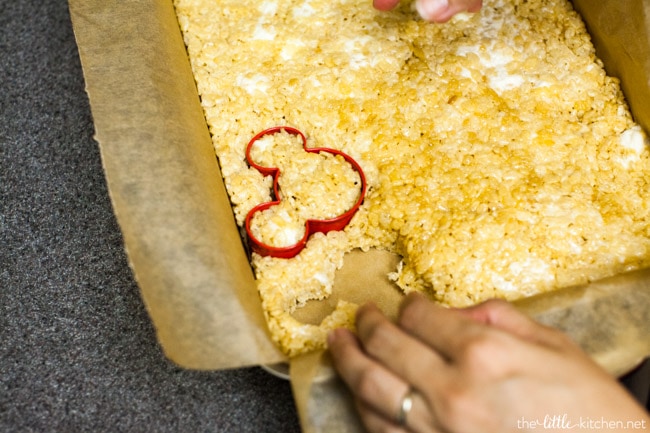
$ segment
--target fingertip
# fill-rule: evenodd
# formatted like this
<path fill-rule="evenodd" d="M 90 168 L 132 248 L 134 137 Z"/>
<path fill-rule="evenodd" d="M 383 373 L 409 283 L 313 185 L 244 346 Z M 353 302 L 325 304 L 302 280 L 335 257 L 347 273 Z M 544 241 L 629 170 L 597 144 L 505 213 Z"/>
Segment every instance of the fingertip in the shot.
<path fill-rule="evenodd" d="M 469 307 L 454 309 L 461 314 L 474 320 L 486 324 L 493 324 L 498 321 L 502 314 L 509 314 L 516 309 L 508 302 L 502 299 L 495 299 L 490 299 Z"/>
<path fill-rule="evenodd" d="M 475 13 L 479 12 L 482 8 L 482 0 L 476 0 L 478 1 L 474 1 L 468 8 L 467 11 L 471 13 Z"/>
<path fill-rule="evenodd" d="M 526 316 L 518 310 L 509 302 L 504 299 L 493 298 L 495 299 L 490 299 L 479 305 L 479 307 L 485 310 L 488 317 L 491 321 L 496 321 L 494 320 L 505 315 L 508 316 L 517 316 L 525 320 L 532 320 L 527 316 Z"/>
<path fill-rule="evenodd" d="M 378 308 L 375 302 L 371 301 L 368 301 L 361 305 L 357 310 L 362 312 L 367 311 L 378 310 Z"/>
<path fill-rule="evenodd" d="M 361 318 L 370 314 L 380 313 L 383 314 L 379 308 L 374 302 L 370 301 L 369 301 L 357 308 L 356 315 L 356 320 L 358 323 Z"/>
<path fill-rule="evenodd" d="M 345 328 L 337 328 L 328 332 L 327 337 L 327 343 L 330 348 L 338 345 L 348 340 L 352 337 L 352 332 Z"/>
<path fill-rule="evenodd" d="M 448 0 L 416 0 L 415 7 L 418 13 L 422 19 L 433 22 L 439 22 L 449 9 L 449 4 Z"/>
<path fill-rule="evenodd" d="M 482 8 L 482 0 L 416 0 L 415 6 L 421 18 L 428 21 L 441 24 L 447 22 L 456 15 L 463 12 L 476 13 Z"/>
<path fill-rule="evenodd" d="M 406 295 L 400 304 L 399 309 L 399 314 L 400 318 L 403 315 L 404 311 L 408 309 L 411 305 L 416 304 L 423 302 L 430 302 L 422 293 L 416 292 L 411 292 Z"/>
<path fill-rule="evenodd" d="M 388 11 L 393 9 L 399 2 L 399 0 L 373 0 L 373 7 L 378 10 L 384 11 Z"/>
<path fill-rule="evenodd" d="M 435 314 L 438 310 L 444 308 L 432 301 L 424 295 L 420 293 L 414 292 L 407 295 L 400 305 L 397 322 L 402 328 L 409 330 L 417 327 L 424 317 Z"/>
<path fill-rule="evenodd" d="M 402 304 L 405 304 L 414 302 L 418 302 L 422 300 L 427 300 L 427 299 L 423 293 L 415 291 L 409 293 L 407 293 L 403 300 Z"/>
<path fill-rule="evenodd" d="M 514 308 L 509 302 L 504 299 L 498 298 L 491 298 L 480 303 L 471 308 L 491 310 L 514 310 Z"/>

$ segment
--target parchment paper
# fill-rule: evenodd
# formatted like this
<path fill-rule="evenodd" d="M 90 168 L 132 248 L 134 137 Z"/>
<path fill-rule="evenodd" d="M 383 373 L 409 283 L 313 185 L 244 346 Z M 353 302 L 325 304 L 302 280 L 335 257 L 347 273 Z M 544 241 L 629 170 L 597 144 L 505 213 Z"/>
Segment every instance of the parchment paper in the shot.
<path fill-rule="evenodd" d="M 582 16 L 586 24 L 596 48 L 598 57 L 603 60 L 609 75 L 617 77 L 621 80 L 621 86 L 636 120 L 646 131 L 650 131 L 650 0 L 573 0 L 574 7 Z"/>
<path fill-rule="evenodd" d="M 618 376 L 630 371 L 650 354 L 650 268 L 640 271 L 624 274 L 587 285 L 547 293 L 514 303 L 520 310 L 541 322 L 565 331 L 597 362 L 613 375 Z M 363 432 L 351 403 L 348 391 L 332 370 L 327 353 L 320 352 L 292 360 L 291 380 L 304 432 L 327 432 L 348 433 Z"/>
<path fill-rule="evenodd" d="M 284 358 L 270 341 L 253 278 L 226 194 L 171 1 L 79 0 L 69 4 L 108 186 L 132 267 L 164 351 L 171 360 L 184 367 L 198 369 L 230 368 L 279 361 Z"/>
<path fill-rule="evenodd" d="M 195 369 L 223 369 L 287 361 L 269 339 L 253 277 L 224 188 L 171 0 L 68 0 L 110 194 L 123 233 L 129 259 L 165 354 L 179 366 Z M 558 291 L 518 303 L 519 308 L 539 320 L 565 330 L 614 376 L 629 370 L 650 353 L 650 269 L 581 287 Z M 649 0 L 575 0 L 576 7 L 583 15 L 609 73 L 622 78 L 624 90 L 637 121 L 649 131 L 650 123 L 650 54 L 647 17 L 650 10 Z M 307 432 L 354 432 L 362 430 L 349 402 L 349 395 L 331 370 L 326 353 L 314 353 L 291 361 L 291 382 L 303 429 Z M 367 254 L 351 253 L 337 278 L 334 299 L 308 306 L 304 320 L 314 320 L 326 313 L 337 296 L 357 302 L 372 298 L 392 317 L 402 296 L 387 280 L 384 274 L 396 257 L 377 251 Z"/>

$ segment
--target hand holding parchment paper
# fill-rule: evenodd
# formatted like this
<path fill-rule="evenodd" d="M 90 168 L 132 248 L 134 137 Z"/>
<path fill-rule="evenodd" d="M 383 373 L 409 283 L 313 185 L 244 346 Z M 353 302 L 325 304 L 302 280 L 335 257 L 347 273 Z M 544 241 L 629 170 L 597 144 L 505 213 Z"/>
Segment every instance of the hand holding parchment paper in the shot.
<path fill-rule="evenodd" d="M 331 332 L 328 340 L 335 366 L 355 396 L 355 405 L 367 429 L 372 432 L 388 431 L 395 426 L 417 432 L 509 432 L 533 430 L 548 417 L 560 417 L 563 425 L 553 424 L 553 428 L 572 428 L 580 426 L 583 420 L 616 422 L 624 428 L 634 427 L 643 429 L 650 425 L 650 417 L 623 387 L 592 360 L 566 335 L 553 328 L 540 325 L 503 301 L 491 301 L 465 309 L 446 309 L 433 304 L 420 295 L 412 294 L 405 301 L 395 324 L 386 318 L 376 306 L 368 303 L 357 312 L 357 336 L 344 328 Z"/>

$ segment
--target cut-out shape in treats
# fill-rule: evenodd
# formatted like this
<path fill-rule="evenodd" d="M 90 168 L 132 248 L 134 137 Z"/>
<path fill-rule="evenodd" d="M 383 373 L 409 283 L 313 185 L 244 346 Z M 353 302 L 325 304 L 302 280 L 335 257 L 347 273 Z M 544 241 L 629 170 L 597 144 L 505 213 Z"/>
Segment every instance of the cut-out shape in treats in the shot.
<path fill-rule="evenodd" d="M 260 255 L 282 258 L 291 258 L 298 254 L 305 246 L 309 237 L 316 232 L 326 233 L 333 230 L 342 230 L 350 221 L 364 200 L 366 189 L 366 181 L 362 169 L 352 157 L 338 150 L 320 147 L 308 148 L 306 136 L 298 129 L 287 126 L 278 126 L 264 130 L 253 137 L 246 147 L 246 159 L 249 165 L 264 175 L 273 177 L 273 200 L 258 205 L 249 211 L 245 220 L 245 228 L 252 250 Z"/>

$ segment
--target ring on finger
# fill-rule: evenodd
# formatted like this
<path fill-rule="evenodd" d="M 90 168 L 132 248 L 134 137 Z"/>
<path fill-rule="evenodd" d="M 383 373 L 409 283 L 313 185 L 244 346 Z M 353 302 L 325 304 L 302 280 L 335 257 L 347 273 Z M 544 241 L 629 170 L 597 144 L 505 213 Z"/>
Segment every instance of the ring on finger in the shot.
<path fill-rule="evenodd" d="M 396 424 L 403 427 L 407 425 L 407 418 L 413 406 L 414 389 L 410 386 L 400 401 L 399 409 L 397 415 L 395 419 Z"/>

